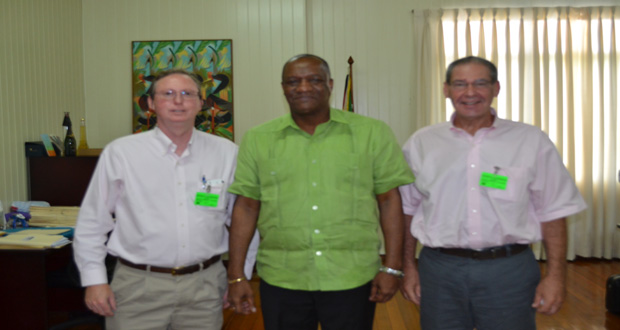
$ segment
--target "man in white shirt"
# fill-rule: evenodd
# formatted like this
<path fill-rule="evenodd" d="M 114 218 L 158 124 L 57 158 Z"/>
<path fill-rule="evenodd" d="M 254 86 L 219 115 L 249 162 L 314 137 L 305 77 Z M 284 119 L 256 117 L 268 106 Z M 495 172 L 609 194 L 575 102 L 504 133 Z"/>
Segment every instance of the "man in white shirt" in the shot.
<path fill-rule="evenodd" d="M 157 127 L 150 131 L 120 138 L 110 143 L 103 151 L 82 204 L 77 223 L 74 246 L 76 262 L 80 271 L 82 285 L 86 287 L 85 301 L 89 309 L 106 317 L 107 329 L 220 329 L 222 324 L 222 307 L 226 286 L 226 271 L 219 256 L 227 251 L 228 234 L 226 229 L 235 196 L 227 193 L 227 189 L 233 180 L 237 153 L 237 146 L 229 141 L 194 129 L 194 121 L 203 104 L 200 92 L 201 83 L 196 76 L 180 70 L 163 72 L 153 82 L 148 99 L 149 106 L 157 115 Z M 107 253 L 119 257 L 119 262 L 112 282 L 109 286 L 104 261 Z M 250 278 L 254 257 L 250 254 L 246 272 Z"/>
<path fill-rule="evenodd" d="M 483 58 L 469 57 L 454 61 L 448 68 L 444 85 L 444 95 L 451 100 L 455 110 L 451 121 L 420 129 L 403 146 L 404 154 L 416 177 L 416 182 L 400 188 L 409 231 L 405 238 L 403 295 L 420 306 L 422 329 L 489 329 L 530 330 L 536 328 L 535 313 L 553 314 L 561 307 L 565 294 L 566 231 L 565 217 L 585 209 L 585 204 L 555 147 L 546 134 L 536 127 L 499 118 L 490 104 L 500 91 L 496 66 Z M 543 240 L 547 256 L 547 272 L 542 276 L 529 244 Z M 424 246 L 417 265 L 415 259 L 417 240 Z"/>

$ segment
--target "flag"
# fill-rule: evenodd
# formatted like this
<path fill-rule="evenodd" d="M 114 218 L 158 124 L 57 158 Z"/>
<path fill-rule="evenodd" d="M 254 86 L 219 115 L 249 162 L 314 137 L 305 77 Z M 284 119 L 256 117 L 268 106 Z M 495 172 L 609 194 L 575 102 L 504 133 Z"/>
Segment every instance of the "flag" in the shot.
<path fill-rule="evenodd" d="M 352 68 L 353 60 L 351 56 L 348 61 L 349 65 L 349 72 L 346 77 L 344 95 L 343 101 L 343 105 L 342 110 L 350 112 L 354 112 L 353 89 L 353 79 Z"/>

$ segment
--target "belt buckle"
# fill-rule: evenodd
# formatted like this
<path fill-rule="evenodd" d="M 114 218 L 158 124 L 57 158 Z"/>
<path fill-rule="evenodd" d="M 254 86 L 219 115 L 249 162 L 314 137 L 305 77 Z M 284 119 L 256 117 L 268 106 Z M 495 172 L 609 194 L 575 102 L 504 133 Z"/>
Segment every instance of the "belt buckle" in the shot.
<path fill-rule="evenodd" d="M 173 267 L 171 271 L 171 275 L 175 276 L 180 275 L 182 275 L 179 271 L 183 269 L 185 267 Z"/>

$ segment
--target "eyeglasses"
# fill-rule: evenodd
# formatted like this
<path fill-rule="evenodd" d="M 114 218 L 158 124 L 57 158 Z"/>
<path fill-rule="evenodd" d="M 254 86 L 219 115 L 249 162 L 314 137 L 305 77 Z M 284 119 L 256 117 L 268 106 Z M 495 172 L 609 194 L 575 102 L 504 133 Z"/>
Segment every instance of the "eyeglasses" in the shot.
<path fill-rule="evenodd" d="M 168 91 L 155 93 L 157 95 L 158 95 L 167 100 L 171 100 L 176 99 L 177 95 L 181 95 L 180 96 L 183 101 L 194 100 L 199 96 L 197 92 L 183 91 L 178 92 L 173 90 L 166 90 Z"/>
<path fill-rule="evenodd" d="M 472 83 L 469 83 L 465 81 L 459 80 L 457 81 L 453 81 L 453 82 L 449 84 L 453 89 L 459 91 L 466 90 L 470 85 L 476 90 L 484 90 L 489 88 L 493 84 L 491 81 L 485 80 L 477 80 Z"/>
<path fill-rule="evenodd" d="M 316 78 L 302 79 L 292 78 L 294 79 L 289 79 L 283 82 L 283 85 L 288 88 L 296 88 L 300 86 L 304 80 L 308 83 L 311 85 L 309 86 L 316 87 L 321 86 L 325 84 L 325 80 L 321 78 Z"/>

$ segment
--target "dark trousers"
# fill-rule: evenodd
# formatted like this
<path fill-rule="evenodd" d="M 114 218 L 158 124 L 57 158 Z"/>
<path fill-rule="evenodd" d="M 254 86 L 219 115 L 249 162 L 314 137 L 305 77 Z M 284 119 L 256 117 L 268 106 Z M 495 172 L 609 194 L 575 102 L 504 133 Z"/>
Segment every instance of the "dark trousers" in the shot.
<path fill-rule="evenodd" d="M 348 290 L 336 291 L 312 291 L 290 290 L 271 285 L 261 280 L 260 285 L 260 294 L 265 330 L 316 330 L 319 322 L 323 330 L 371 330 L 373 325 L 375 306 L 374 302 L 369 301 L 371 286 L 370 282 L 360 287 Z"/>
<path fill-rule="evenodd" d="M 421 288 L 421 301 L 420 310 L 422 330 L 471 330 L 475 328 L 479 330 L 536 330 L 535 311 L 531 306 L 533 302 L 536 288 L 540 280 L 540 269 L 530 248 L 516 255 L 489 260 L 479 260 L 449 255 L 427 248 L 423 248 L 418 262 Z"/>

